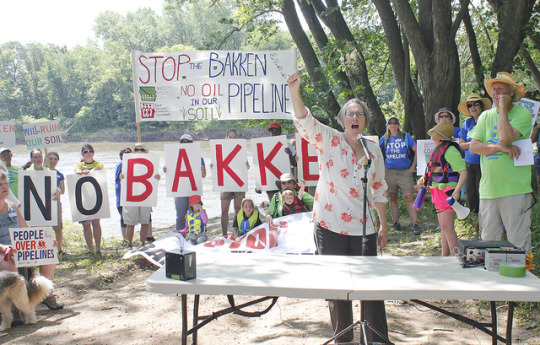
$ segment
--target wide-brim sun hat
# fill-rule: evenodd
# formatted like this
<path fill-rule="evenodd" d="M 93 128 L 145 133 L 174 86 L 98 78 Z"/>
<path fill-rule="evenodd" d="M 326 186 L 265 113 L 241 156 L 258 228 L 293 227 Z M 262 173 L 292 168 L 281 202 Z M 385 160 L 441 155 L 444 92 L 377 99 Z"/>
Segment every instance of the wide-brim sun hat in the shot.
<path fill-rule="evenodd" d="M 295 181 L 295 180 L 291 173 L 285 173 L 280 176 L 280 181 L 283 182 L 292 181 L 290 180 Z"/>
<path fill-rule="evenodd" d="M 449 113 L 451 115 L 452 119 L 452 123 L 453 125 L 456 121 L 456 117 L 452 111 L 447 107 L 442 107 L 444 108 L 440 108 L 438 112 L 434 115 L 434 119 L 437 124 L 441 123 L 439 118 L 439 114 L 445 112 Z"/>
<path fill-rule="evenodd" d="M 466 105 L 470 102 L 474 102 L 479 101 L 483 104 L 483 110 L 487 110 L 491 108 L 492 106 L 492 102 L 487 98 L 482 98 L 480 95 L 473 93 L 468 96 L 466 100 L 459 103 L 458 107 L 458 111 L 462 114 L 466 116 L 471 117 L 472 115 L 470 114 L 469 109 Z"/>
<path fill-rule="evenodd" d="M 513 86 L 515 89 L 515 93 L 513 99 L 514 102 L 518 101 L 524 96 L 526 92 L 526 87 L 522 84 L 517 82 L 511 74 L 507 72 L 498 72 L 495 78 L 490 79 L 484 82 L 485 87 L 491 97 L 492 96 L 491 88 L 493 83 L 498 82 L 504 83 Z"/>
<path fill-rule="evenodd" d="M 448 122 L 442 122 L 444 123 L 440 123 L 428 131 L 428 135 L 432 137 L 434 137 L 440 140 L 443 140 L 452 141 L 452 137 L 454 133 L 454 127 L 452 123 Z"/>

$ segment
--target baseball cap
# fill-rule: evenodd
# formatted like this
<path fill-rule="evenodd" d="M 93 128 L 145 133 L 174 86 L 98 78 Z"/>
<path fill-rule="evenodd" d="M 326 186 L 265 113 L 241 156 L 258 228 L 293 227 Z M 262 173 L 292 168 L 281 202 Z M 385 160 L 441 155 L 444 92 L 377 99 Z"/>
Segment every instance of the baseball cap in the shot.
<path fill-rule="evenodd" d="M 269 130 L 274 128 L 279 129 L 281 128 L 281 125 L 279 123 L 275 122 L 271 123 L 268 127 L 268 131 Z"/>
<path fill-rule="evenodd" d="M 180 139 L 180 141 L 185 140 L 193 141 L 192 136 L 189 134 L 183 134 Z"/>

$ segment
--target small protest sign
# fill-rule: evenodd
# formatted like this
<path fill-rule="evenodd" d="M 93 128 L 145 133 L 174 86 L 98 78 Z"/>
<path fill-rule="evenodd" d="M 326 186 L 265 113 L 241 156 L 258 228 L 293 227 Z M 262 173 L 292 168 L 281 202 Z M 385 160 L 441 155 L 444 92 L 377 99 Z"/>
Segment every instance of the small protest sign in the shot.
<path fill-rule="evenodd" d="M 51 227 L 35 227 L 31 228 L 10 228 L 11 246 L 17 250 L 14 256 L 16 267 L 23 267 L 36 266 L 50 264 L 58 264 L 58 258 L 54 247 L 56 244 L 54 232 Z"/>
<path fill-rule="evenodd" d="M 15 122 L 13 121 L 0 121 L 0 147 L 6 147 L 10 148 L 15 146 L 16 144 L 15 127 Z"/>
<path fill-rule="evenodd" d="M 53 121 L 48 121 L 31 124 L 27 124 L 23 125 L 23 130 L 27 149 L 30 150 L 34 148 L 46 148 L 51 147 L 58 146 L 64 143 L 63 138 L 63 134 L 60 128 L 58 120 L 51 120 Z"/>

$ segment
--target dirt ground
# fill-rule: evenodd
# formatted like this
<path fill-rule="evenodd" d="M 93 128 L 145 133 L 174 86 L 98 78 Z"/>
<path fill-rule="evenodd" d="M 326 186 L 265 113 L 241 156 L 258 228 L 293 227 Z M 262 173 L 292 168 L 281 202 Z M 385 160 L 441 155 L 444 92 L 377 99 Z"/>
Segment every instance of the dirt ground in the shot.
<path fill-rule="evenodd" d="M 56 294 L 65 307 L 59 311 L 50 311 L 43 305 L 38 305 L 36 309 L 39 322 L 34 325 L 19 326 L 0 334 L 0 344 L 161 344 L 179 343 L 181 339 L 180 297 L 176 295 L 163 295 L 146 292 L 146 280 L 154 271 L 143 264 L 144 260 L 136 260 L 128 263 L 108 273 L 110 284 L 102 285 L 103 277 L 90 274 L 85 269 L 68 267 L 57 269 Z M 327 305 L 323 300 L 280 298 L 271 311 L 261 317 L 249 318 L 229 314 L 219 318 L 200 330 L 198 336 L 199 344 L 289 344 L 293 345 L 308 344 L 322 344 L 332 336 Z M 386 301 L 387 314 L 391 341 L 398 344 L 491 344 L 491 338 L 482 332 L 439 313 L 408 301 Z M 436 304 L 479 321 L 489 322 L 489 312 L 487 305 L 480 309 L 474 301 L 435 301 Z M 512 344 L 540 344 L 540 338 L 536 325 L 522 324 L 516 319 L 512 335 Z M 201 296 L 201 315 L 206 315 L 229 306 L 225 296 Z M 501 304 L 499 308 L 499 333 L 504 335 L 507 307 Z M 358 302 L 354 302 L 355 317 L 359 316 Z M 354 340 L 358 341 L 360 333 L 357 327 Z"/>

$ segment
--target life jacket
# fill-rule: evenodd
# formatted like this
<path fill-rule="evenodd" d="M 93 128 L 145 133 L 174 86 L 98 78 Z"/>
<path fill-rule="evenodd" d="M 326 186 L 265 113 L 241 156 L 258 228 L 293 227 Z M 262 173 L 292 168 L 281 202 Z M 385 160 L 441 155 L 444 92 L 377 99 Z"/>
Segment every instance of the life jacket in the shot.
<path fill-rule="evenodd" d="M 188 224 L 188 233 L 187 231 L 188 236 L 185 238 L 187 239 L 189 238 L 189 234 L 198 234 L 204 232 L 206 232 L 206 226 L 202 221 L 202 219 L 199 212 L 198 211 L 195 215 L 191 210 L 188 210 L 187 216 Z"/>
<path fill-rule="evenodd" d="M 464 155 L 458 144 L 454 142 L 445 141 L 434 149 L 430 157 L 430 160 L 427 167 L 427 180 L 429 186 L 433 182 L 441 183 L 458 182 L 459 178 L 459 173 L 452 170 L 450 165 L 445 158 L 445 154 L 447 150 L 450 145 L 454 146 L 460 153 L 463 158 Z"/>
<path fill-rule="evenodd" d="M 259 218 L 259 212 L 255 209 L 252 214 L 248 219 L 244 219 L 244 213 L 242 210 L 237 213 L 238 233 L 240 237 L 252 229 Z"/>
<path fill-rule="evenodd" d="M 295 196 L 293 204 L 289 205 L 288 205 L 284 202 L 283 201 L 282 210 L 282 216 L 298 213 L 307 212 L 303 205 L 300 204 L 300 200 L 296 197 Z"/>

